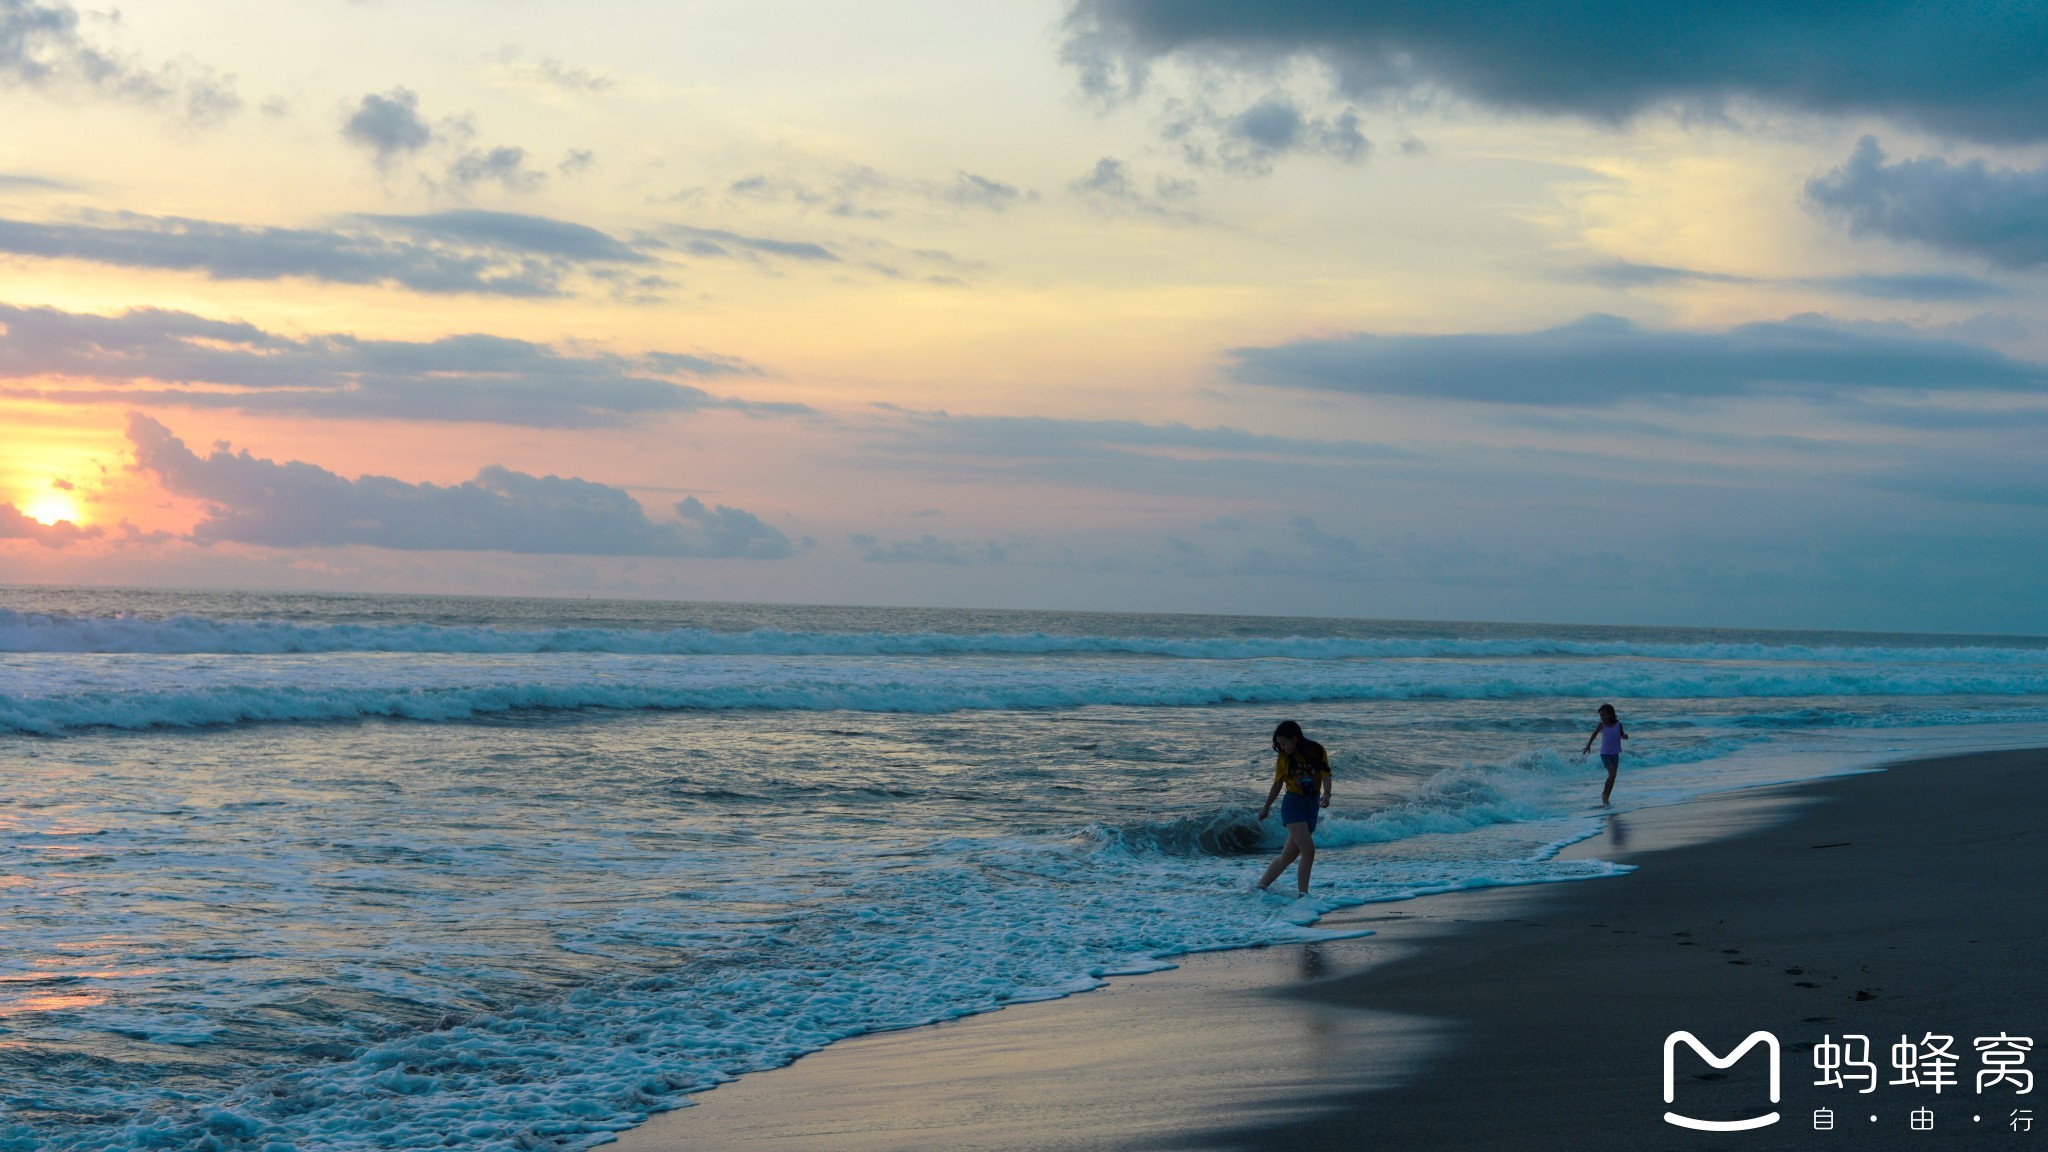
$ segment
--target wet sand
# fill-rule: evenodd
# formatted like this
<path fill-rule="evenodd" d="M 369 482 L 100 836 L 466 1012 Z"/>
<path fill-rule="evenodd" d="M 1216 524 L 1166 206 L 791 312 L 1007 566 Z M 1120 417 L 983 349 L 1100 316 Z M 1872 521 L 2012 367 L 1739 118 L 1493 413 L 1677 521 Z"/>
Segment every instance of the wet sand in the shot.
<path fill-rule="evenodd" d="M 1469 1149 L 1898 1148 L 1910 1143 L 2015 1147 L 2048 1137 L 2048 1107 L 2034 1109 L 2037 1132 L 2012 1132 L 2010 1113 L 2048 1095 L 2017 1096 L 2009 1083 L 1975 1093 L 1976 1036 L 2048 1036 L 2048 753 L 2027 750 L 1918 761 L 1875 773 L 1719 796 L 1624 816 L 1571 852 L 1638 864 L 1639 872 L 1613 879 L 1455 894 L 1353 910 L 1324 924 L 1374 928 L 1366 939 L 1189 957 L 1177 971 L 1116 981 L 1094 993 L 940 1025 L 849 1040 L 782 1069 L 743 1078 L 621 1136 L 631 1152 L 740 1149 Z M 1673 1068 L 1677 1103 L 1663 1101 L 1663 1041 L 1681 1028 L 1724 1055 L 1756 1029 L 1782 1042 L 1782 1101 L 1770 1104 L 1762 1049 L 1721 1072 L 1683 1049 Z M 1930 1033 L 1956 1036 L 1959 1088 L 1892 1086 L 1891 1044 Z M 1874 1093 L 1814 1085 L 1813 1044 L 1847 1034 L 1869 1035 L 1879 1075 Z M 1777 1124 L 1737 1134 L 1685 1131 L 1663 1121 L 1667 1109 L 1717 1121 L 1779 1112 Z M 1932 1112 L 1933 1131 L 1908 1129 L 1917 1108 Z M 1818 1108 L 1832 1110 L 1834 1128 L 1815 1130 Z M 2048 1070 L 2048 1054 L 2028 1053 L 2027 1067 Z"/>

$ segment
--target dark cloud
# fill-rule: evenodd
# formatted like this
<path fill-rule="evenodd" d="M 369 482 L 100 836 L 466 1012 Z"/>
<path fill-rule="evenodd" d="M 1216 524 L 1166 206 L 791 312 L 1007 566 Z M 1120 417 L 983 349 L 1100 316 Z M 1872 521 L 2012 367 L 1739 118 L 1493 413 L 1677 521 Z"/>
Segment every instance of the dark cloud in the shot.
<path fill-rule="evenodd" d="M 0 503 L 0 539 L 29 539 L 49 547 L 62 548 L 86 539 L 98 538 L 104 534 L 98 526 L 82 528 L 66 519 L 47 526 L 21 512 L 13 503 Z"/>
<path fill-rule="evenodd" d="M 419 114 L 417 94 L 402 86 L 383 94 L 366 94 L 344 124 L 343 134 L 348 140 L 370 149 L 380 165 L 387 165 L 399 157 L 420 151 L 433 141 L 434 133 Z"/>
<path fill-rule="evenodd" d="M 1718 396 L 1876 388 L 2038 391 L 2048 382 L 2048 366 L 2012 359 L 1995 351 L 1892 326 L 1840 324 L 1815 315 L 1749 324 L 1714 333 L 1645 329 L 1619 317 L 1594 314 L 1564 326 L 1530 333 L 1378 336 L 1367 334 L 1232 351 L 1235 377 L 1246 382 L 1332 391 L 1419 396 L 1512 404 L 1604 404 L 1647 396 Z"/>
<path fill-rule="evenodd" d="M 943 539 L 928 533 L 909 540 L 882 541 L 872 534 L 851 534 L 848 539 L 860 553 L 861 561 L 872 563 L 917 563 L 950 566 L 964 566 L 972 564 L 1000 564 L 1009 561 L 1011 551 L 996 541 L 987 541 L 979 544 Z"/>
<path fill-rule="evenodd" d="M 541 217 L 464 210 L 423 216 L 366 216 L 353 218 L 354 228 L 314 229 L 255 227 L 209 221 L 119 213 L 91 216 L 86 223 L 52 223 L 0 219 L 0 252 L 45 258 L 76 259 L 121 266 L 196 271 L 220 280 L 270 280 L 295 276 L 336 283 L 393 285 L 421 292 L 533 297 L 562 295 L 564 277 L 576 271 L 649 262 L 649 256 L 595 229 Z"/>
<path fill-rule="evenodd" d="M 1934 156 L 1889 163 L 1875 138 L 1865 136 L 1845 164 L 1808 182 L 1805 196 L 1819 209 L 1845 223 L 1854 235 L 1875 235 L 1974 256 L 2007 268 L 2036 268 L 2048 263 L 2048 169 L 1990 168 L 1982 159 L 1956 164 Z"/>
<path fill-rule="evenodd" d="M 202 501 L 209 512 L 191 535 L 201 542 L 228 541 L 282 547 L 361 545 L 402 550 L 667 557 L 782 557 L 792 551 L 788 537 L 742 509 L 708 508 L 693 497 L 675 506 L 681 520 L 654 522 L 626 490 L 575 478 L 538 477 L 497 466 L 484 467 L 473 480 L 446 486 L 367 475 L 351 480 L 307 462 L 278 463 L 221 446 L 200 457 L 166 427 L 144 415 L 130 414 L 128 432 L 140 469 L 153 475 L 168 492 Z"/>
<path fill-rule="evenodd" d="M 1114 157 L 1101 157 L 1090 170 L 1069 184 L 1069 191 L 1105 210 L 1132 213 L 1193 223 L 1199 217 L 1183 205 L 1197 195 L 1199 189 L 1193 181 L 1160 175 L 1154 179 L 1148 192 L 1142 180 L 1126 162 Z"/>
<path fill-rule="evenodd" d="M 1881 115 L 1971 139 L 2014 141 L 2048 138 L 2048 5 L 2032 0 L 1996 6 L 1860 0 L 1825 5 L 1745 3 L 1705 5 L 1612 0 L 1563 5 L 1462 0 L 1270 0 L 1257 4 L 1158 0 L 1075 0 L 1067 15 L 1064 55 L 1090 91 L 1106 96 L 1137 91 L 1153 62 L 1176 55 L 1263 76 L 1289 58 L 1314 58 L 1333 69 L 1339 89 L 1354 98 L 1424 97 L 1442 91 L 1489 107 L 1618 122 L 1660 106 L 1716 109 L 1730 100 L 1752 100 L 1787 109 L 1833 115 Z"/>
<path fill-rule="evenodd" d="M 219 321 L 171 310 L 136 310 L 112 317 L 0 305 L 0 379 L 33 382 L 6 389 L 4 394 L 56 402 L 146 404 L 346 418 L 394 418 L 559 427 L 611 426 L 645 414 L 724 407 L 763 412 L 801 412 L 800 406 L 760 404 L 721 398 L 667 377 L 713 378 L 759 373 L 743 360 L 707 354 L 657 353 L 637 358 L 597 353 L 569 353 L 541 344 L 480 334 L 457 335 L 426 342 L 364 340 L 345 334 L 286 336 L 239 321 Z"/>
<path fill-rule="evenodd" d="M 0 82 L 53 93 L 78 92 L 160 108 L 193 123 L 215 124 L 237 112 L 243 104 L 234 90 L 234 78 L 186 61 L 150 68 L 113 48 L 91 45 L 80 31 L 80 13 L 63 0 L 0 0 Z"/>

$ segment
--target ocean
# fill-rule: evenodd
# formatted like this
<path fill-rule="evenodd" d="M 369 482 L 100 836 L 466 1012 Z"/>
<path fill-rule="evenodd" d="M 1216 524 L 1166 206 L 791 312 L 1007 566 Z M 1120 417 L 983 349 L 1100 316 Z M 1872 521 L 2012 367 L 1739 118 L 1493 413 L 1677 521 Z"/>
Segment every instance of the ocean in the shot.
<path fill-rule="evenodd" d="M 1851 770 L 1918 751 L 2048 742 L 2048 640 L 2029 638 L 676 603 L 8 588 L 0 600 L 0 1149 L 586 1148 L 731 1077 L 780 1065 L 840 1039 L 1080 992 L 1193 952 L 1331 938 L 1320 918 L 1344 906 L 1487 886 L 1593 879 L 1625 869 L 1558 853 L 1601 830 L 1599 763 L 1577 756 L 1600 703 L 1614 703 L 1631 734 L 1614 800 L 1622 812 L 1714 791 Z M 1270 730 L 1290 717 L 1331 749 L 1336 783 L 1308 901 L 1247 891 L 1284 834 L 1255 816 L 1271 776 Z"/>

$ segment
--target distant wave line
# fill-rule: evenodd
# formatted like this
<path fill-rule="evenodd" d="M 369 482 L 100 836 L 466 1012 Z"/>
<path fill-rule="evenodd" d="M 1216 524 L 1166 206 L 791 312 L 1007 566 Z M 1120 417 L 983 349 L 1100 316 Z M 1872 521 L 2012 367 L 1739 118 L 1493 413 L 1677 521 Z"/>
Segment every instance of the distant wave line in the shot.
<path fill-rule="evenodd" d="M 2048 695 L 2048 671 L 1755 667 L 1723 671 L 1711 667 L 1609 666 L 1583 670 L 1569 666 L 1431 668 L 1451 675 L 1395 675 L 1381 665 L 1332 667 L 1356 673 L 1315 677 L 1240 674 L 1243 666 L 1215 666 L 1217 674 L 1081 675 L 1071 668 L 1041 667 L 1016 676 L 984 667 L 976 675 L 948 665 L 921 676 L 915 667 L 752 667 L 727 660 L 689 675 L 591 676 L 585 667 L 556 668 L 559 680 L 487 679 L 461 683 L 395 680 L 339 684 L 318 677 L 324 661 L 293 669 L 308 678 L 298 682 L 237 678 L 235 669 L 166 668 L 157 683 L 110 689 L 89 679 L 52 686 L 34 669 L 17 668 L 0 685 L 0 731 L 53 735 L 95 728 L 142 729 L 383 718 L 456 723 L 524 712 L 737 710 L 914 713 L 1078 708 L 1087 706 L 1174 707 L 1378 700 L 1497 700 L 1551 697 L 1624 699 L 1973 696 Z M 1807 727 L 1870 722 L 1806 712 L 1787 719 L 1788 726 Z M 1929 723 L 1953 722 L 1930 712 Z"/>
<path fill-rule="evenodd" d="M 71 615 L 0 609 L 0 653 L 285 655 L 360 652 L 483 654 L 611 653 L 627 655 L 1106 655 L 1148 656 L 1198 660 L 1294 659 L 1333 660 L 1452 658 L 1581 657 L 1833 663 L 1934 663 L 2048 666 L 2048 647 L 1996 646 L 1821 646 L 1755 643 L 1594 641 L 1555 638 L 1193 637 L 1045 633 L 855 632 L 609 628 L 523 628 L 482 625 L 303 623 L 269 620 L 226 620 L 186 615 L 158 618 Z"/>

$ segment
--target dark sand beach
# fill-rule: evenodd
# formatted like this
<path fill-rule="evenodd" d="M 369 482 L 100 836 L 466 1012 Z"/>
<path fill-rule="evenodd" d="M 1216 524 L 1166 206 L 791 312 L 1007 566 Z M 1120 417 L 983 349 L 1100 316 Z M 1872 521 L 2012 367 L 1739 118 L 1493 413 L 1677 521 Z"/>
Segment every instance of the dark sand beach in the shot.
<path fill-rule="evenodd" d="M 2019 1096 L 2010 1082 L 1976 1092 L 1977 1036 L 2048 1038 L 2043 944 L 2048 938 L 2048 753 L 2024 750 L 1922 760 L 1873 773 L 1725 795 L 1627 815 L 1572 852 L 1637 864 L 1634 874 L 1600 881 L 1462 893 L 1355 909 L 1325 924 L 1374 928 L 1367 939 L 1191 957 L 1175 972 L 1118 981 L 1096 993 L 921 1029 L 849 1040 L 783 1069 L 744 1078 L 623 1136 L 622 1149 L 905 1148 L 1525 1149 L 1898 1148 L 1923 1142 L 2018 1148 L 2048 1137 L 2048 1091 Z M 1673 1069 L 1677 1103 L 1663 1101 L 1663 1041 L 1682 1028 L 1722 1055 L 1759 1029 L 1782 1043 L 1782 1101 L 1771 1105 L 1761 1047 L 1723 1073 L 1682 1048 Z M 1852 1034 L 1870 1036 L 1875 1091 L 1815 1086 L 1814 1044 Z M 1892 1044 L 1953 1035 L 1956 1087 L 1893 1085 Z M 1685 1131 L 1663 1121 L 1667 1107 L 1701 1119 L 1740 1119 L 1778 1111 L 1778 1123 L 1738 1134 Z M 1917 1109 L 1931 1113 L 1932 1130 L 1909 1128 Z M 1829 1109 L 1832 1127 L 1816 1130 L 1815 1110 Z M 2048 1056 L 2029 1051 L 2025 1067 L 2048 1067 Z M 2013 1131 L 2025 1108 L 2035 1130 Z"/>

